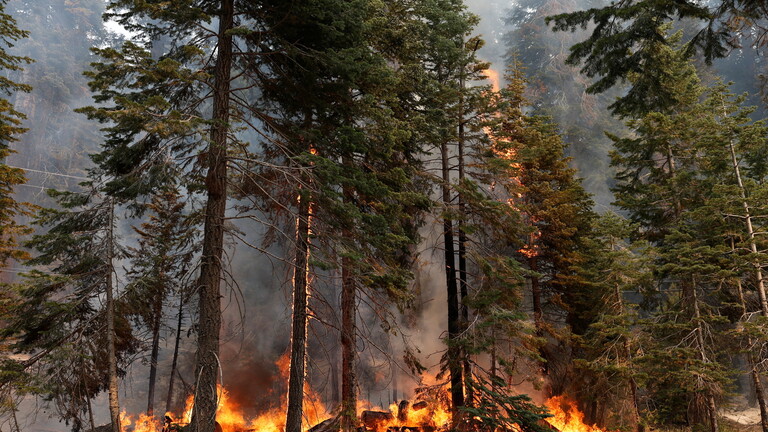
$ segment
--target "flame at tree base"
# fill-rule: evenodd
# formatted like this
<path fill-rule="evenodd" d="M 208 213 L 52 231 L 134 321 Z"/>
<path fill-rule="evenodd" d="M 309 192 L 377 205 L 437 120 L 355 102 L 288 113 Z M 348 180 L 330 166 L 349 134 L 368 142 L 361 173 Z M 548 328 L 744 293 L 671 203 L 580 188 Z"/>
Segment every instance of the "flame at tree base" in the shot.
<path fill-rule="evenodd" d="M 401 431 L 405 429 L 412 431 L 443 431 L 448 429 L 452 418 L 447 394 L 421 394 L 424 399 L 413 401 L 402 401 L 398 404 L 391 404 L 388 411 L 372 408 L 364 409 L 365 402 L 358 400 L 358 418 L 363 430 L 373 432 Z M 246 401 L 235 401 L 226 389 L 219 387 L 218 391 L 219 397 L 216 418 L 222 432 L 285 432 L 286 394 L 276 397 L 276 406 L 250 419 L 245 413 Z M 574 402 L 563 396 L 557 396 L 548 400 L 545 404 L 553 416 L 544 420 L 561 432 L 609 432 L 596 426 L 591 426 L 584 422 L 584 414 L 579 410 Z M 122 432 L 173 432 L 190 423 L 194 401 L 193 395 L 187 398 L 184 414 L 178 415 L 166 413 L 174 422 L 170 425 L 165 425 L 163 421 L 143 413 L 136 418 L 122 414 Z M 305 415 L 304 431 L 332 417 L 320 400 L 319 396 L 306 385 Z M 287 360 L 282 358 L 276 363 L 281 374 L 287 382 Z M 430 386 L 443 391 L 438 384 Z"/>
<path fill-rule="evenodd" d="M 544 420 L 561 432 L 609 432 L 594 425 L 591 426 L 584 422 L 584 414 L 577 408 L 575 403 L 564 396 L 556 396 L 549 399 L 545 404 L 553 416 Z"/>

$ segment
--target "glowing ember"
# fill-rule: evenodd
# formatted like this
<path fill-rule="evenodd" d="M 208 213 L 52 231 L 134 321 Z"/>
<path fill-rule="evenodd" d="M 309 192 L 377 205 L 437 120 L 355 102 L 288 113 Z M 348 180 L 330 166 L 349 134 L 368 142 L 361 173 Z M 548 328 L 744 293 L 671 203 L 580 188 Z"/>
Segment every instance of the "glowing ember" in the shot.
<path fill-rule="evenodd" d="M 562 432 L 608 432 L 596 426 L 590 426 L 584 422 L 584 414 L 576 407 L 575 403 L 563 396 L 557 396 L 550 399 L 546 402 L 546 406 L 554 417 L 547 418 L 546 421 Z"/>

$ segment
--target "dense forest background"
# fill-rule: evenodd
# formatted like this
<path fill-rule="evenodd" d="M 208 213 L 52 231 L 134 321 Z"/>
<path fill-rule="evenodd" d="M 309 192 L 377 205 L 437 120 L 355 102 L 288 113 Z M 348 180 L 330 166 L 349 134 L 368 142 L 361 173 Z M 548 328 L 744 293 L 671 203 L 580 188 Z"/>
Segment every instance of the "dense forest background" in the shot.
<path fill-rule="evenodd" d="M 205 432 L 258 430 L 327 432 L 411 427 L 405 412 L 425 400 L 431 417 L 417 421 L 422 430 L 572 431 L 548 415 L 579 409 L 585 431 L 768 430 L 768 406 L 764 389 L 768 355 L 768 301 L 765 288 L 768 149 L 764 92 L 765 4 L 759 2 L 575 1 L 541 0 L 244 1 L 234 0 L 1 0 L 0 23 L 0 157 L 0 323 L 0 431 L 161 431 L 166 411 L 176 427 Z M 233 421 L 221 412 L 224 398 L 244 416 Z"/>

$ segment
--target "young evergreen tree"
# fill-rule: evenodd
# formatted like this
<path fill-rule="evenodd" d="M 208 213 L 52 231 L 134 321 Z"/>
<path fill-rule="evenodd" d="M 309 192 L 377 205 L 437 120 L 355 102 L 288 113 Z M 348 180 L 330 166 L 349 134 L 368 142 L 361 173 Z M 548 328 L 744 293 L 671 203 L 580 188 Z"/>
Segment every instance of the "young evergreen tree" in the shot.
<path fill-rule="evenodd" d="M 186 203 L 176 188 L 170 187 L 154 195 L 151 202 L 146 204 L 144 210 L 149 213 L 148 220 L 139 227 L 134 227 L 134 231 L 139 235 L 138 246 L 127 250 L 127 254 L 130 260 L 126 299 L 141 325 L 150 331 L 150 347 L 147 415 L 153 415 L 155 403 L 155 392 L 161 333 L 161 329 L 169 314 L 165 312 L 175 296 L 178 303 L 183 303 L 182 299 L 190 297 L 186 293 L 193 265 L 195 232 L 192 218 L 184 214 Z"/>
<path fill-rule="evenodd" d="M 614 427 L 627 428 L 634 431 L 642 431 L 646 422 L 641 412 L 641 389 L 639 385 L 642 372 L 637 364 L 642 352 L 640 342 L 644 337 L 637 305 L 629 300 L 629 296 L 638 296 L 652 286 L 651 264 L 652 252 L 646 243 L 640 241 L 631 243 L 629 239 L 635 232 L 635 228 L 624 219 L 611 211 L 595 220 L 595 232 L 598 243 L 596 258 L 600 281 L 604 295 L 600 303 L 604 305 L 604 312 L 591 324 L 580 340 L 583 354 L 575 359 L 576 367 L 588 373 L 587 390 L 583 392 L 600 401 L 605 411 L 613 414 L 602 422 Z M 606 417 L 603 413 L 590 413 L 592 418 L 598 419 Z"/>
<path fill-rule="evenodd" d="M 28 204 L 17 201 L 14 195 L 15 186 L 25 183 L 26 179 L 22 169 L 10 167 L 6 163 L 8 157 L 15 152 L 12 146 L 26 130 L 21 125 L 25 115 L 16 109 L 9 99 L 17 94 L 31 91 L 31 87 L 27 84 L 16 82 L 6 76 L 0 82 L 0 130 L 0 178 L 2 185 L 0 189 L 0 242 L 0 262 L 4 267 L 11 259 L 19 261 L 28 258 L 28 254 L 18 245 L 20 237 L 31 231 L 19 222 L 20 217 L 30 215 L 32 209 Z M 15 19 L 5 9 L 8 1 L 0 1 L 0 37 L 2 41 L 0 48 L 0 70 L 8 74 L 23 70 L 23 65 L 33 62 L 29 57 L 13 55 L 10 51 L 14 44 L 28 36 L 28 32 L 17 27 Z"/>
<path fill-rule="evenodd" d="M 19 136 L 27 130 L 22 127 L 22 122 L 26 117 L 9 99 L 32 90 L 29 84 L 17 82 L 9 77 L 23 70 L 23 66 L 32 62 L 30 57 L 13 55 L 12 50 L 14 45 L 28 37 L 28 32 L 19 28 L 13 16 L 6 12 L 7 1 L 0 1 L 0 68 L 5 75 L 0 82 L 0 157 L 0 252 L 0 281 L 4 284 L 12 281 L 15 273 L 7 270 L 10 260 L 21 262 L 29 258 L 29 253 L 18 245 L 21 237 L 32 232 L 20 221 L 23 217 L 31 215 L 34 210 L 32 206 L 17 199 L 16 186 L 26 183 L 26 178 L 22 170 L 8 165 L 8 157 L 15 153 L 14 144 L 19 140 Z M 22 394 L 27 391 L 30 384 L 18 379 L 14 368 L 3 368 L 5 388 L 2 393 L 2 405 L 0 409 L 4 412 L 8 411 L 13 421 L 10 428 L 20 430 L 16 419 L 16 393 Z M 14 304 L 19 300 L 16 295 L 4 285 L 0 290 L 0 319 L 11 319 Z M 0 346 L 1 355 L 5 361 L 7 348 L 6 343 Z"/>
<path fill-rule="evenodd" d="M 117 239 L 114 201 L 96 192 L 88 193 L 52 192 L 63 210 L 42 209 L 36 222 L 49 230 L 44 234 L 35 235 L 28 245 L 39 253 L 28 264 L 40 266 L 47 271 L 33 270 L 19 289 L 20 303 L 13 310 L 15 317 L 5 329 L 3 335 L 14 341 L 11 346 L 15 352 L 29 355 L 28 359 L 16 362 L 15 369 L 28 375 L 36 373 L 43 384 L 38 391 L 54 402 L 63 420 L 72 421 L 76 429 L 82 428 L 82 415 L 90 412 L 90 400 L 103 390 L 108 390 L 111 430 L 120 431 L 120 418 L 118 380 L 127 359 L 136 349 L 136 341 L 125 315 L 125 308 L 115 295 L 115 261 L 123 254 Z"/>
<path fill-rule="evenodd" d="M 699 145 L 702 156 L 702 171 L 713 183 L 709 206 L 719 215 L 724 226 L 722 230 L 722 243 L 731 248 L 733 261 L 732 266 L 735 294 L 741 315 L 737 321 L 737 328 L 744 326 L 750 329 L 745 336 L 740 338 L 745 347 L 748 372 L 751 376 L 755 395 L 761 414 L 761 425 L 764 430 L 768 429 L 768 409 L 759 366 L 764 353 L 753 348 L 760 345 L 763 332 L 757 329 L 764 328 L 767 307 L 764 281 L 762 269 L 765 259 L 763 243 L 758 239 L 765 226 L 761 223 L 762 207 L 755 199 L 764 194 L 764 173 L 761 168 L 756 168 L 750 161 L 762 158 L 754 155 L 765 153 L 765 137 L 767 132 L 763 122 L 754 122 L 749 118 L 755 108 L 742 108 L 746 96 L 735 97 L 723 83 L 717 83 L 707 91 L 701 105 L 695 128 L 699 131 Z M 753 314 L 759 315 L 760 319 L 750 321 L 748 317 Z M 748 303 L 745 296 L 751 296 L 756 300 Z"/>
<path fill-rule="evenodd" d="M 717 407 L 730 382 L 729 366 L 722 362 L 724 354 L 719 348 L 724 338 L 725 323 L 714 298 L 720 279 L 730 273 L 722 258 L 729 247 L 723 239 L 724 224 L 712 207 L 714 178 L 705 175 L 701 144 L 706 134 L 697 122 L 707 113 L 698 102 L 703 92 L 693 69 L 680 50 L 674 52 L 661 43 L 653 59 L 663 73 L 679 78 L 667 84 L 675 102 L 660 100 L 653 110 L 627 123 L 636 133 L 637 138 L 615 139 L 616 149 L 613 162 L 620 167 L 616 190 L 618 202 L 640 226 L 640 234 L 658 248 L 655 270 L 658 285 L 656 318 L 646 324 L 648 331 L 661 343 L 648 350 L 642 360 L 644 367 L 651 367 L 646 373 L 655 378 L 647 383 L 652 396 L 666 401 L 665 412 L 657 413 L 664 421 L 708 425 L 713 432 L 719 429 Z M 654 367 L 660 360 L 668 362 L 666 374 Z M 683 406 L 690 408 L 686 417 L 678 417 Z M 689 374 L 691 368 L 697 369 L 695 382 Z"/>

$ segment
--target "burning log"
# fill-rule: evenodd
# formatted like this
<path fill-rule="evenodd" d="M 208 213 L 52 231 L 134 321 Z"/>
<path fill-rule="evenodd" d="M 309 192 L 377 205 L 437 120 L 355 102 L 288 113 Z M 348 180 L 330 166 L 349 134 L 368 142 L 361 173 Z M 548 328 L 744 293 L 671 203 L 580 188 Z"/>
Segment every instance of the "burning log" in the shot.
<path fill-rule="evenodd" d="M 428 403 L 425 401 L 420 401 L 415 403 L 411 406 L 411 409 L 414 411 L 419 411 L 428 407 Z"/>
<path fill-rule="evenodd" d="M 399 422 L 405 422 L 407 419 L 408 410 L 411 403 L 407 400 L 403 400 L 399 403 L 398 408 L 398 415 L 397 417 Z"/>
<path fill-rule="evenodd" d="M 537 424 L 542 427 L 553 432 L 561 432 L 561 430 L 546 421 L 542 420 L 538 420 Z"/>
<path fill-rule="evenodd" d="M 387 428 L 387 432 L 421 432 L 421 428 L 419 427 L 407 426 L 392 426 Z"/>
<path fill-rule="evenodd" d="M 341 428 L 340 414 L 334 417 L 327 419 L 317 424 L 308 430 L 307 432 L 338 432 Z"/>
<path fill-rule="evenodd" d="M 387 412 L 375 411 L 366 410 L 361 413 L 361 420 L 364 426 L 368 430 L 376 430 L 387 423 L 392 421 L 395 417 L 391 413 Z"/>

